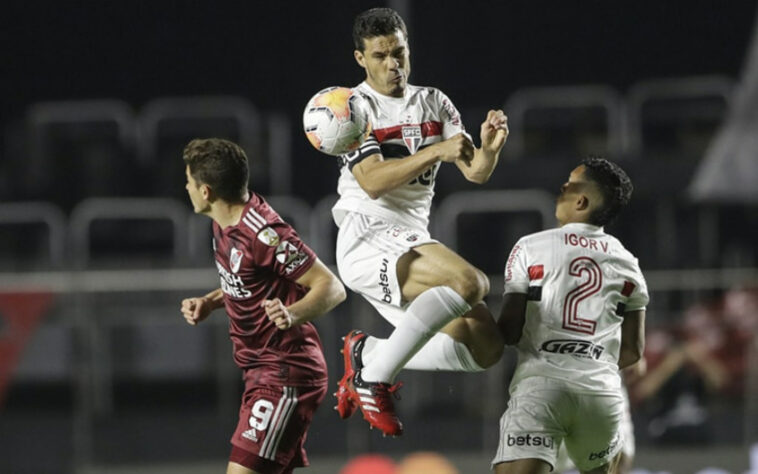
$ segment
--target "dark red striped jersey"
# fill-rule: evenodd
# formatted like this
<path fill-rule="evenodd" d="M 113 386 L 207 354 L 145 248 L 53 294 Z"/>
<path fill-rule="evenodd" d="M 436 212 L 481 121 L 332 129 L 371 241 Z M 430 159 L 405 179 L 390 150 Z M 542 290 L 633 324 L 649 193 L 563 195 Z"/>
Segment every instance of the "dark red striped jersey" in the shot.
<path fill-rule="evenodd" d="M 394 189 L 375 199 L 371 199 L 360 186 L 352 173 L 353 166 L 370 156 L 379 154 L 385 159 L 403 159 L 428 146 L 465 132 L 459 113 L 448 97 L 436 88 L 407 85 L 404 97 L 398 98 L 382 95 L 363 82 L 354 88 L 367 100 L 372 128 L 372 133 L 358 150 L 340 157 L 341 171 L 338 186 L 339 199 L 333 210 L 338 226 L 346 212 L 358 212 L 379 217 L 385 220 L 426 229 L 434 191 L 434 182 L 440 163 L 436 164 L 406 184 Z"/>
<path fill-rule="evenodd" d="M 275 382 L 291 385 L 306 385 L 322 383 L 327 379 L 326 367 L 321 343 L 315 327 L 310 323 L 295 326 L 287 330 L 280 330 L 270 321 L 261 306 L 262 300 L 277 298 L 287 305 L 301 299 L 307 290 L 295 282 L 315 263 L 316 255 L 300 238 L 294 228 L 282 220 L 261 196 L 252 192 L 239 223 L 222 229 L 217 223 L 213 223 L 215 261 L 220 277 L 226 310 L 230 320 L 229 331 L 233 346 L 235 363 L 243 369 L 254 369 L 259 383 Z"/>

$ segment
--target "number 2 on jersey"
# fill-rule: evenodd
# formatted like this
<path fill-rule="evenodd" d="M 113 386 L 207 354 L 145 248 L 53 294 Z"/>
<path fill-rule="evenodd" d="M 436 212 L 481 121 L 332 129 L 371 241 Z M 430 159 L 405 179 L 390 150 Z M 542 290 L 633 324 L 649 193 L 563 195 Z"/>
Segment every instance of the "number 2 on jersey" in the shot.
<path fill-rule="evenodd" d="M 585 280 L 581 284 L 568 293 L 565 298 L 563 308 L 563 328 L 572 331 L 591 335 L 595 333 L 596 327 L 596 321 L 581 318 L 578 314 L 578 307 L 580 302 L 599 292 L 602 286 L 602 270 L 596 262 L 588 257 L 579 257 L 571 261 L 569 268 L 569 275 Z"/>

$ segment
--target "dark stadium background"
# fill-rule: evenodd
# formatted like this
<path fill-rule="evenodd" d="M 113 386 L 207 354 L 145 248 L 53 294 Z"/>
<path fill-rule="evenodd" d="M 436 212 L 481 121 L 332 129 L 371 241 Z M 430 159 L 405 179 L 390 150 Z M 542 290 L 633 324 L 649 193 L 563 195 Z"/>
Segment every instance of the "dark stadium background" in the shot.
<path fill-rule="evenodd" d="M 262 116 L 276 115 L 288 120 L 291 168 L 288 194 L 312 206 L 336 190 L 337 166 L 333 160 L 311 149 L 299 128 L 303 106 L 314 92 L 329 85 L 356 85 L 364 76 L 352 57 L 351 25 L 356 14 L 371 6 L 396 6 L 408 20 L 413 84 L 432 85 L 444 91 L 462 111 L 466 126 L 478 142 L 478 127 L 488 108 L 502 108 L 509 96 L 526 88 L 592 84 L 607 86 L 623 97 L 641 81 L 718 76 L 739 85 L 757 18 L 753 1 L 456 1 L 336 2 L 189 1 L 69 2 L 9 0 L 0 7 L 0 85 L 0 205 L 40 200 L 58 207 L 67 219 L 80 201 L 93 197 L 173 198 L 186 205 L 180 149 L 146 165 L 127 149 L 96 165 L 78 163 L 81 137 L 49 152 L 42 168 L 32 171 L 27 160 L 34 145 L 28 126 L 29 111 L 36 103 L 117 98 L 138 113 L 151 101 L 161 97 L 236 96 L 249 100 Z M 46 369 L 35 365 L 32 376 L 11 376 L 4 395 L 0 383 L 0 472 L 118 472 L 118 466 L 143 466 L 139 472 L 170 472 L 170 466 L 201 465 L 220 472 L 237 407 L 223 404 L 212 375 L 164 382 L 114 374 L 115 410 L 90 413 L 77 368 L 90 354 L 77 329 L 71 329 L 72 355 L 64 377 L 45 378 Z M 634 205 L 620 222 L 610 228 L 639 256 L 643 270 L 655 270 L 662 289 L 650 314 L 650 324 L 677 328 L 689 306 L 720 299 L 729 286 L 691 283 L 703 273 L 676 273 L 681 289 L 665 273 L 699 269 L 737 271 L 755 285 L 758 263 L 758 209 L 755 202 L 710 203 L 704 211 L 685 197 L 703 155 L 683 148 L 666 155 L 647 150 L 623 151 L 616 157 L 630 173 L 637 188 Z M 478 412 L 474 376 L 409 376 L 405 393 L 414 392 L 414 384 L 430 383 L 450 396 L 415 403 L 419 436 L 390 442 L 367 435 L 359 422 L 342 423 L 324 406 L 310 440 L 311 457 L 333 467 L 362 452 L 377 451 L 397 457 L 415 450 L 436 450 L 484 472 L 491 456 L 497 415 Z M 746 416 L 755 416 L 754 400 L 717 394 L 711 426 L 658 439 L 644 429 L 665 399 L 653 399 L 637 413 L 639 448 L 647 467 L 698 455 L 686 450 L 695 446 L 718 465 L 721 454 L 742 456 L 733 469 L 746 469 L 748 444 L 758 442 Z M 38 242 L 0 224 L 0 293 L 17 291 L 16 281 L 45 281 L 45 274 L 95 268 L 118 268 L 119 248 L 108 240 L 115 228 L 98 228 L 104 261 L 81 263 L 67 243 L 65 263 L 49 267 Z M 535 188 L 553 193 L 581 156 L 569 147 L 561 155 L 510 157 L 506 154 L 490 183 L 479 189 L 448 170 L 439 173 L 437 201 L 464 191 Z M 177 319 L 173 306 L 187 291 L 142 292 L 133 297 L 116 289 L 95 296 L 63 294 L 44 325 L 57 326 L 78 317 L 74 328 L 89 329 L 88 314 L 127 313 L 129 305 Z M 510 226 L 472 215 L 460 219 L 457 237 L 463 254 L 493 276 L 493 308 L 498 308 L 496 279 L 515 235 L 536 230 L 534 216 L 516 215 Z M 158 236 L 166 229 L 145 226 L 125 249 L 144 253 L 127 268 L 211 268 L 210 261 L 170 261 Z M 121 327 L 108 339 L 119 367 L 119 353 L 128 359 L 143 349 L 133 327 Z M 353 312 L 368 310 L 353 298 L 320 330 L 339 333 L 350 328 Z M 275 155 L 256 161 L 251 172 L 255 189 L 267 194 L 273 191 L 262 170 Z M 228 356 L 222 332 L 207 335 L 207 353 Z M 717 234 L 718 248 L 706 248 L 701 233 Z M 710 281 L 732 281 L 734 273 L 708 273 Z M 45 364 L 46 354 L 36 346 L 33 364 Z M 181 431 L 192 435 L 186 445 L 174 438 Z M 147 414 L 151 421 L 129 420 L 131 413 Z M 314 473 L 331 471 L 314 463 Z M 185 331 L 177 322 L 168 331 Z M 508 375 L 510 360 L 500 370 Z M 388 330 L 376 321 L 378 332 Z M 225 405 L 230 412 L 214 412 Z"/>
<path fill-rule="evenodd" d="M 0 117 L 6 131 L 23 118 L 26 107 L 32 102 L 78 98 L 119 97 L 137 108 L 154 97 L 214 94 L 241 95 L 264 111 L 284 111 L 296 128 L 304 105 L 314 92 L 329 85 L 355 85 L 364 78 L 352 57 L 351 26 L 355 14 L 376 3 L 360 1 L 351 2 L 167 1 L 152 2 L 67 2 L 13 1 L 5 4 L 0 34 L 6 51 L 0 85 L 6 93 Z M 755 12 L 755 2 L 667 1 L 539 1 L 463 2 L 410 1 L 411 83 L 435 86 L 446 92 L 460 109 L 501 107 L 509 94 L 522 87 L 576 84 L 607 84 L 622 91 L 642 79 L 718 74 L 738 77 L 749 40 Z M 312 153 L 301 136 L 295 135 L 296 164 L 293 192 L 310 200 L 334 190 L 336 170 L 329 160 Z M 14 180 L 8 179 L 1 196 L 6 199 L 34 199 L 25 189 L 14 189 Z M 482 113 L 463 117 L 476 137 Z"/>

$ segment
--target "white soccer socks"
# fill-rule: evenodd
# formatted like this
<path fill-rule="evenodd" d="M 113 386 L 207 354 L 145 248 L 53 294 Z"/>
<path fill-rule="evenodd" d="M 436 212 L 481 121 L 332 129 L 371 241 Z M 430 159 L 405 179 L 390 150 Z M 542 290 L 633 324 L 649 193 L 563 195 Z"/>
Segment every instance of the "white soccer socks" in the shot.
<path fill-rule="evenodd" d="M 447 323 L 469 311 L 471 307 L 462 297 L 449 287 L 439 286 L 426 290 L 410 303 L 403 318 L 387 340 L 367 341 L 363 355 L 364 367 L 361 372 L 361 378 L 366 381 L 392 383 L 398 373 L 424 346 Z M 440 347 L 445 351 L 450 344 L 444 341 L 444 338 L 438 338 L 434 346 L 424 353 L 416 365 L 428 367 L 433 366 L 446 366 L 449 356 L 439 355 Z M 457 353 L 454 340 L 447 337 L 452 343 L 453 350 Z M 443 368 L 430 370 L 448 370 Z M 468 350 L 463 348 L 469 357 Z"/>
<path fill-rule="evenodd" d="M 486 370 L 476 362 L 467 346 L 444 333 L 436 333 L 405 365 L 403 369 L 412 370 L 435 371 L 475 372 Z M 364 364 L 371 362 L 375 356 L 381 357 L 383 353 L 383 347 L 387 340 L 369 336 L 365 341 L 362 353 Z"/>

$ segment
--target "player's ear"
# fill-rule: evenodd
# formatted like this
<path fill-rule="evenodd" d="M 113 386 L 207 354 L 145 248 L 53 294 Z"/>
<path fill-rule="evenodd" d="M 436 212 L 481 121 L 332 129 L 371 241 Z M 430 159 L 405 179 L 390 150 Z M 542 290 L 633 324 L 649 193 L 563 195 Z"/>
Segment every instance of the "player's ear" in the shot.
<path fill-rule="evenodd" d="M 204 200 L 209 201 L 211 200 L 213 196 L 213 192 L 211 188 L 206 184 L 201 184 L 200 187 L 200 193 Z"/>
<path fill-rule="evenodd" d="M 576 209 L 579 211 L 584 211 L 589 209 L 590 203 L 590 202 L 587 196 L 583 194 L 580 194 L 577 199 L 576 202 Z"/>
<path fill-rule="evenodd" d="M 364 54 L 360 51 L 358 50 L 354 50 L 354 57 L 356 61 L 362 68 L 366 68 L 365 62 L 365 58 Z"/>

